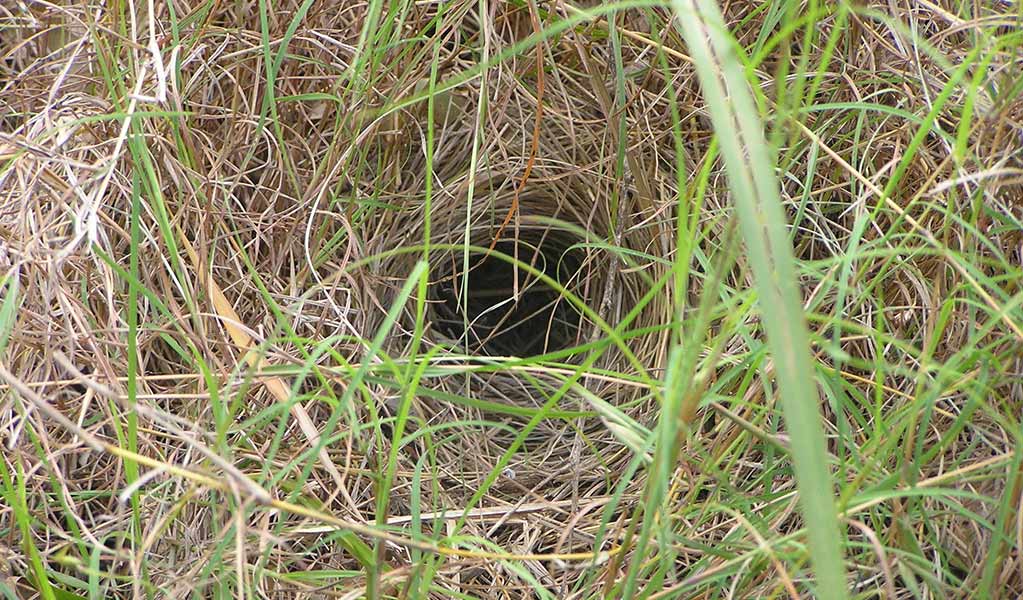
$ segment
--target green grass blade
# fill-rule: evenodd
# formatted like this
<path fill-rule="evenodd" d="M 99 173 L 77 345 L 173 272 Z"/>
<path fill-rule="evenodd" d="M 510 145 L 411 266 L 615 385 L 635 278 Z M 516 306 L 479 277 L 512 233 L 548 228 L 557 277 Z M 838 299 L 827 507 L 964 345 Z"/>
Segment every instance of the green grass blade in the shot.
<path fill-rule="evenodd" d="M 846 584 L 833 487 L 826 460 L 827 453 L 819 408 L 819 400 L 809 354 L 809 338 L 773 163 L 743 64 L 736 54 L 734 38 L 729 34 L 717 5 L 707 0 L 677 0 L 673 3 L 680 16 L 678 23 L 692 53 L 705 99 L 721 147 L 760 301 L 760 305 L 790 438 L 803 515 L 807 525 L 811 558 L 817 579 L 816 591 L 819 598 L 838 600 L 846 598 Z"/>

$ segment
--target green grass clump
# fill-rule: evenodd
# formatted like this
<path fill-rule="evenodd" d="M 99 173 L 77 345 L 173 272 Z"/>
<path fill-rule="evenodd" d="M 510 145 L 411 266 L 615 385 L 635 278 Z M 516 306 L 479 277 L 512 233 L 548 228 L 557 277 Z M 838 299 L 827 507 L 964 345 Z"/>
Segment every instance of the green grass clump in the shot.
<path fill-rule="evenodd" d="M 70 2 L 0 8 L 0 522 L 0 594 L 8 598 L 206 597 L 483 598 L 1013 598 L 1023 595 L 1020 524 L 1023 345 L 1023 13 L 1010 2 L 615 2 L 229 2 L 190 0 L 172 3 Z"/>

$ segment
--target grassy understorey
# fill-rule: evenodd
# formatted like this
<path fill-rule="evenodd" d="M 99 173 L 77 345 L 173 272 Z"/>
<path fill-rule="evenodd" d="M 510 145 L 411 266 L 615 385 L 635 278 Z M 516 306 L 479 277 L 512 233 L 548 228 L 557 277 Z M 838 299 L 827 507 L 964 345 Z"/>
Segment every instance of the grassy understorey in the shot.
<path fill-rule="evenodd" d="M 823 598 L 1019 598 L 1023 593 L 1023 5 L 1005 0 L 876 2 L 551 1 L 61 0 L 0 5 L 0 596 L 8 598 Z"/>

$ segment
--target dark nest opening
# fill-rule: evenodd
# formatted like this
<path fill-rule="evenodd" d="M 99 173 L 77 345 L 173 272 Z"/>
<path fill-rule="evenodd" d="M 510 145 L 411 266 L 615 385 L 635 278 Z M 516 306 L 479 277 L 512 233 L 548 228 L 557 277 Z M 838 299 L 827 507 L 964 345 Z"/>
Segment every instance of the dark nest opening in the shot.
<path fill-rule="evenodd" d="M 504 240 L 495 245 L 494 252 L 471 252 L 467 255 L 455 251 L 433 266 L 429 294 L 433 327 L 438 332 L 470 355 L 517 357 L 529 357 L 571 348 L 581 341 L 583 319 L 579 310 L 560 289 L 544 280 L 526 266 L 544 274 L 563 288 L 577 295 L 587 253 L 573 244 L 573 240 L 548 232 L 537 239 Z"/>

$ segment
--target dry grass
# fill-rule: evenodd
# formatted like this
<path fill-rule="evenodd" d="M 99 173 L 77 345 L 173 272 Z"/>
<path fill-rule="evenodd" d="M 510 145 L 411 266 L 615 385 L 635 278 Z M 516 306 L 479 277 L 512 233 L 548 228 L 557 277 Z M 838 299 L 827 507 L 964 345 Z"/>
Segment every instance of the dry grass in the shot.
<path fill-rule="evenodd" d="M 734 230 L 734 210 L 705 103 L 692 66 L 668 6 L 587 9 L 565 2 L 344 3 L 248 2 L 32 2 L 0 6 L 0 590 L 10 597 L 568 597 L 735 598 L 811 596 L 814 590 L 775 383 L 746 257 Z M 1023 19 L 1019 3 L 939 0 L 828 6 L 733 2 L 722 7 L 763 108 L 799 266 L 843 531 L 850 595 L 859 598 L 1013 598 L 1023 595 L 1021 429 L 1023 358 Z M 701 403 L 673 426 L 683 449 L 674 471 L 648 477 L 673 349 L 691 362 L 686 401 Z M 656 484 L 667 491 L 660 513 L 648 514 L 644 503 Z M 644 518 L 656 533 L 643 548 L 635 544 Z M 487 310 L 496 297 L 514 310 Z"/>

